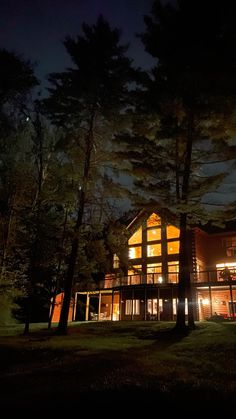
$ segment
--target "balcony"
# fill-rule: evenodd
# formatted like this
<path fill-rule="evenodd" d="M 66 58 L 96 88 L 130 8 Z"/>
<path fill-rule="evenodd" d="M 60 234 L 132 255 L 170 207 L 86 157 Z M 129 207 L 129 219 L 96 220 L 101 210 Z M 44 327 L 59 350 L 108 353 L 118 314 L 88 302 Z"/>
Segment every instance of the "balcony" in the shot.
<path fill-rule="evenodd" d="M 111 288 L 123 286 L 139 285 L 148 284 L 146 285 L 177 284 L 178 282 L 178 273 L 169 272 L 165 279 L 164 274 L 158 273 L 138 274 L 123 276 L 121 274 L 117 275 L 113 274 L 107 275 L 106 276 L 103 287 L 106 289 Z M 227 282 L 236 281 L 236 269 L 230 270 L 230 278 L 222 278 L 220 275 L 220 270 L 214 270 L 200 271 L 191 273 L 191 282 L 196 283 L 210 283 Z"/>

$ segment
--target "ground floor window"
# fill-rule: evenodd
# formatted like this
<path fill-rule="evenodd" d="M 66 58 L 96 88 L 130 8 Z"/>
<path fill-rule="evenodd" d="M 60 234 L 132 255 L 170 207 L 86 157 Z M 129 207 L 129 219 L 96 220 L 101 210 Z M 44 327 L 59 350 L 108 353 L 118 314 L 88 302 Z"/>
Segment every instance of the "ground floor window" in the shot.
<path fill-rule="evenodd" d="M 132 300 L 126 300 L 125 305 L 125 314 L 128 315 L 139 315 L 140 313 L 140 300 L 136 299 Z"/>
<path fill-rule="evenodd" d="M 178 299 L 174 298 L 173 301 L 173 315 L 176 315 L 177 313 L 177 307 Z M 185 313 L 187 316 L 188 312 L 188 301 L 185 297 Z"/>
<path fill-rule="evenodd" d="M 230 286 L 226 286 L 218 287 L 212 286 L 210 287 L 202 287 L 197 289 L 197 301 L 199 316 L 199 320 L 206 320 L 214 316 L 222 317 L 226 319 L 229 318 L 236 318 L 236 286 L 228 287 Z"/>

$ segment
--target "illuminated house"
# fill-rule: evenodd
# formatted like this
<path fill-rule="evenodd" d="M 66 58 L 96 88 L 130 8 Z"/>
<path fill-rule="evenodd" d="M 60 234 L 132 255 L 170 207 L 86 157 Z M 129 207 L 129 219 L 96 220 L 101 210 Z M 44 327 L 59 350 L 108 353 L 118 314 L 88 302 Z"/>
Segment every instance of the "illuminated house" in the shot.
<path fill-rule="evenodd" d="M 129 266 L 126 272 L 121 273 L 118 256 L 114 254 L 113 265 L 113 272 L 108 273 L 97 291 L 78 292 L 75 295 L 73 320 L 175 320 L 176 316 L 178 277 L 179 264 L 178 260 L 179 246 L 179 229 L 175 225 L 168 222 L 159 214 L 142 211 L 127 227 L 130 234 L 127 247 Z M 230 228 L 209 231 L 198 228 L 192 228 L 189 232 L 189 246 L 191 278 L 195 303 L 195 320 L 204 320 L 216 315 L 220 318 L 236 319 L 236 223 L 232 222 Z M 226 267 L 230 268 L 230 276 L 222 271 Z"/>

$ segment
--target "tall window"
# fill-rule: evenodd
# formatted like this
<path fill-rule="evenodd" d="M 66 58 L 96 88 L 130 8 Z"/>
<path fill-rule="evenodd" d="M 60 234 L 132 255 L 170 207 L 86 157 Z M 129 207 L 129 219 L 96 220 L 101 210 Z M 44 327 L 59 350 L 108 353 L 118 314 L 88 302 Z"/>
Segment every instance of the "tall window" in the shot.
<path fill-rule="evenodd" d="M 142 254 L 142 250 L 141 246 L 142 242 L 142 227 L 140 227 L 130 238 L 128 241 L 129 247 L 129 259 L 134 259 L 141 258 Z"/>
<path fill-rule="evenodd" d="M 176 226 L 164 223 L 158 214 L 152 213 L 146 221 L 146 225 L 144 224 L 134 232 L 128 241 L 129 249 L 129 258 L 135 265 L 143 263 L 140 268 L 147 277 L 147 283 L 160 283 L 165 281 L 174 283 L 178 282 L 178 265 L 179 243 L 180 230 Z"/>
<path fill-rule="evenodd" d="M 136 300 L 126 300 L 125 307 L 125 314 L 128 315 L 139 315 L 140 313 L 140 300 L 134 299 Z"/>

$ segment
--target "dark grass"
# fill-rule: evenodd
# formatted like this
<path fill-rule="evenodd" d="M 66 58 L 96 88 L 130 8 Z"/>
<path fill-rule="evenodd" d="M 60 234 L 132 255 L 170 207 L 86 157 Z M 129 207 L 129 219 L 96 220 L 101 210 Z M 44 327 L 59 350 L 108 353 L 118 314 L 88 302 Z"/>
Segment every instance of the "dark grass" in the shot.
<path fill-rule="evenodd" d="M 155 322 L 92 322 L 70 325 L 67 336 L 55 336 L 55 328 L 49 332 L 44 325 L 39 326 L 33 325 L 30 336 L 23 336 L 18 329 L 8 337 L 8 330 L 1 330 L 0 359 L 0 407 L 10 412 L 31 412 L 33 416 L 51 411 L 58 414 L 63 412 L 86 409 L 88 416 L 102 406 L 104 414 L 119 413 L 124 416 L 129 412 L 139 412 L 143 406 L 160 413 L 159 409 L 163 408 L 166 413 L 175 412 L 184 412 L 192 418 L 198 412 L 216 414 L 220 412 L 234 414 L 236 393 L 236 324 L 206 322 L 197 324 L 196 330 L 181 334 L 172 332 L 174 324 Z"/>

